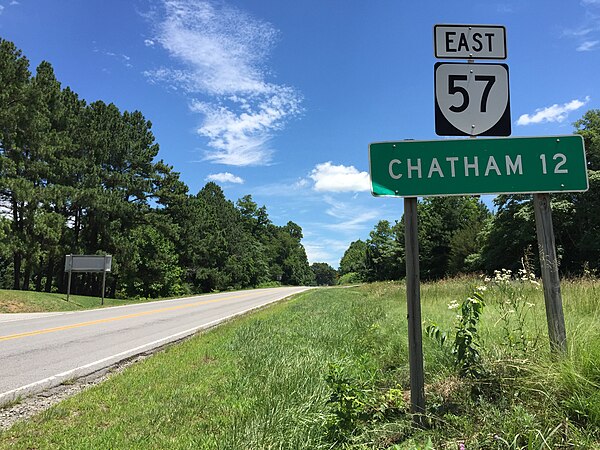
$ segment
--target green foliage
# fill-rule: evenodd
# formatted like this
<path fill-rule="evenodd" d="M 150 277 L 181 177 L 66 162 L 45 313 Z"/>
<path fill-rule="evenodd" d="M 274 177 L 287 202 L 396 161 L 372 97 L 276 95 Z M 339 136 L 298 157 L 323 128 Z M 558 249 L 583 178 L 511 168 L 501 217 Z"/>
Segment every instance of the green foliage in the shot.
<path fill-rule="evenodd" d="M 448 337 L 448 332 L 444 331 L 435 323 L 430 323 L 426 328 L 426 334 L 440 345 L 440 347 L 444 347 L 447 341 Z"/>
<path fill-rule="evenodd" d="M 364 280 L 361 276 L 361 275 L 355 272 L 348 272 L 350 273 L 346 273 L 338 278 L 338 284 L 341 285 L 361 284 Z"/>
<path fill-rule="evenodd" d="M 576 133 L 582 135 L 584 138 L 587 162 L 589 170 L 596 171 L 600 170 L 600 110 L 598 109 L 586 111 L 581 119 L 577 120 L 574 124 Z"/>
<path fill-rule="evenodd" d="M 337 284 L 337 271 L 327 263 L 314 263 L 311 265 L 311 269 L 314 275 L 315 284 L 319 286 L 324 286 L 326 285 L 331 286 Z"/>
<path fill-rule="evenodd" d="M 497 449 L 600 448 L 600 425 L 598 421 L 600 378 L 599 281 L 587 279 L 563 282 L 563 290 L 570 353 L 560 360 L 542 348 L 528 353 L 526 361 L 521 354 L 506 354 L 497 290 L 489 285 L 485 293 L 485 311 L 476 326 L 484 343 L 480 349 L 487 376 L 477 379 L 458 377 L 449 360 L 453 332 L 442 349 L 436 341 L 425 338 L 424 345 L 428 428 L 415 427 L 407 410 L 409 383 L 406 312 L 404 302 L 399 301 L 406 289 L 402 283 L 384 282 L 343 289 L 316 289 L 281 304 L 231 322 L 159 354 L 29 420 L 21 422 L 0 434 L 0 448 L 20 449 L 61 447 L 76 448 L 133 448 L 179 448 L 244 449 L 275 448 L 321 450 L 336 448 L 357 449 Z M 424 320 L 435 320 L 441 329 L 449 329 L 457 313 L 446 305 L 463 296 L 477 280 L 461 278 L 422 284 L 422 312 Z M 543 294 L 525 282 L 524 300 L 535 304 L 531 313 L 544 320 Z"/>
<path fill-rule="evenodd" d="M 0 202 L 8 219 L 2 219 L 0 238 L 0 287 L 65 292 L 64 254 L 112 254 L 114 266 L 107 280 L 108 296 L 152 297 L 256 286 L 263 283 L 308 284 L 314 279 L 301 241 L 303 229 L 291 222 L 279 227 L 270 223 L 265 206 L 258 207 L 248 194 L 235 204 L 227 199 L 219 186 L 210 182 L 196 195 L 191 195 L 177 173 L 162 161 L 154 161 L 160 149 L 151 130 L 152 124 L 138 111 L 120 111 L 116 105 L 98 101 L 87 104 L 68 88 L 62 88 L 50 63 L 43 61 L 31 76 L 29 62 L 11 42 L 0 40 Z M 73 278 L 72 293 L 95 295 L 100 288 L 98 276 L 84 273 Z"/>
<path fill-rule="evenodd" d="M 532 285 L 534 289 L 541 290 L 541 284 L 536 279 L 534 273 L 522 268 L 517 273 L 516 277 L 512 277 L 512 271 L 506 269 L 496 270 L 492 279 L 487 278 L 496 297 L 496 303 L 501 313 L 500 321 L 504 335 L 504 344 L 512 351 L 517 351 L 524 355 L 535 350 L 539 343 L 540 331 L 536 322 L 532 323 L 534 303 L 527 300 L 528 287 Z"/>
<path fill-rule="evenodd" d="M 425 198 L 418 205 L 420 261 L 422 279 L 436 279 L 463 273 L 475 273 L 484 271 L 490 274 L 499 266 L 517 272 L 523 257 L 529 257 L 533 270 L 539 271 L 534 211 L 531 195 L 517 194 L 513 195 L 499 195 L 494 199 L 495 211 L 492 215 L 483 203 L 472 197 L 447 197 Z M 583 193 L 552 194 L 553 224 L 559 262 L 559 269 L 563 275 L 578 275 L 600 271 L 600 217 L 597 213 L 600 208 L 600 110 L 589 110 L 574 124 L 576 132 L 584 137 L 588 166 L 589 190 Z M 366 281 L 375 281 L 399 279 L 404 275 L 404 251 L 403 220 L 393 225 L 386 221 L 378 222 L 366 243 L 365 267 L 361 267 L 362 241 L 357 241 L 349 247 L 340 264 L 340 273 L 356 272 L 362 275 L 364 271 Z"/>
<path fill-rule="evenodd" d="M 132 252 L 126 263 L 129 270 L 123 272 L 123 286 L 126 296 L 131 297 L 140 296 L 146 298 L 168 297 L 180 295 L 184 293 L 181 281 L 182 270 L 178 265 L 178 259 L 172 242 L 165 238 L 155 226 L 143 225 L 133 229 L 130 239 Z"/>
<path fill-rule="evenodd" d="M 330 396 L 327 402 L 328 412 L 325 423 L 326 441 L 339 445 L 346 443 L 362 433 L 365 429 L 376 423 L 385 423 L 402 417 L 406 417 L 407 407 L 404 400 L 404 391 L 397 386 L 393 387 L 383 387 L 374 382 L 376 376 L 363 358 L 358 360 L 329 363 L 325 381 L 330 392 Z"/>
<path fill-rule="evenodd" d="M 460 376 L 472 378 L 479 378 L 484 375 L 484 371 L 481 360 L 481 341 L 478 327 L 485 304 L 483 293 L 483 289 L 479 288 L 472 291 L 471 295 L 464 300 L 460 305 L 456 302 L 450 303 L 448 307 L 453 310 L 458 308 L 458 314 L 456 320 L 454 337 L 452 344 L 451 352 L 454 358 L 454 364 Z M 426 327 L 426 334 L 435 341 L 442 347 L 444 347 L 451 333 L 442 330 L 436 323 L 432 323 Z"/>
<path fill-rule="evenodd" d="M 473 378 L 477 378 L 483 375 L 480 352 L 481 346 L 480 337 L 478 327 L 485 303 L 481 290 L 474 290 L 471 295 L 460 304 L 459 314 L 457 318 L 456 333 L 453 344 L 452 352 L 455 357 L 455 364 L 459 371 L 459 375 Z"/>
<path fill-rule="evenodd" d="M 403 227 L 399 222 L 392 226 L 388 220 L 380 220 L 370 233 L 370 237 L 366 243 L 366 280 L 372 281 L 396 280 L 401 278 L 405 271 L 404 264 L 404 240 Z"/>
<path fill-rule="evenodd" d="M 476 254 L 480 251 L 480 243 L 478 236 L 490 214 L 486 206 L 477 199 L 472 197 L 458 197 L 447 197 L 427 198 L 418 204 L 419 226 L 420 265 L 422 276 L 428 279 L 438 279 L 450 274 L 456 274 L 463 271 L 465 259 L 471 255 Z"/>
<path fill-rule="evenodd" d="M 331 390 L 331 395 L 328 401 L 331 413 L 330 419 L 326 425 L 328 432 L 328 439 L 334 442 L 342 442 L 347 440 L 354 433 L 355 433 L 360 422 L 366 420 L 370 417 L 368 409 L 369 400 L 372 395 L 372 390 L 364 383 L 350 377 L 346 374 L 343 367 L 338 364 L 330 364 L 328 372 L 325 378 L 326 383 Z"/>
<path fill-rule="evenodd" d="M 427 279 L 436 279 L 449 275 L 483 269 L 484 263 L 481 255 L 484 233 L 484 227 L 491 219 L 491 214 L 483 203 L 472 197 L 445 197 L 443 198 L 427 198 L 418 203 L 420 260 L 421 276 Z M 340 271 L 342 275 L 352 272 L 357 273 L 365 281 L 399 280 L 405 274 L 404 229 L 404 220 L 392 224 L 388 221 L 382 220 L 377 223 L 366 242 L 359 240 L 351 243 L 340 263 Z"/>
<path fill-rule="evenodd" d="M 366 276 L 366 271 L 367 245 L 363 240 L 352 241 L 349 247 L 344 253 L 340 261 L 339 272 L 341 276 L 351 273 L 355 273 L 364 280 Z"/>

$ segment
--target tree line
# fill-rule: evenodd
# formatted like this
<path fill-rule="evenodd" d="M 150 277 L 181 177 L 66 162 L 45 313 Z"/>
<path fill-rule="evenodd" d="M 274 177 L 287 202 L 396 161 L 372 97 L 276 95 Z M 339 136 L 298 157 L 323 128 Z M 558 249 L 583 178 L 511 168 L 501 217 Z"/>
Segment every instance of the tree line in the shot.
<path fill-rule="evenodd" d="M 44 61 L 31 74 L 28 60 L 12 42 L 0 40 L 0 288 L 65 292 L 64 255 L 69 254 L 113 254 L 113 268 L 107 279 L 107 295 L 117 297 L 159 297 L 278 283 L 296 285 L 313 283 L 315 279 L 302 244 L 302 228 L 291 221 L 281 227 L 272 223 L 264 206 L 259 207 L 248 194 L 233 204 L 217 184 L 210 182 L 193 195 L 170 165 L 156 159 L 159 149 L 151 130 L 151 123 L 138 111 L 120 111 L 114 104 L 101 101 L 88 103 L 58 81 L 50 63 Z M 84 274 L 73 278 L 72 293 L 97 295 L 99 291 L 98 274 Z"/>
<path fill-rule="evenodd" d="M 421 277 L 428 280 L 469 273 L 489 273 L 502 268 L 515 271 L 525 264 L 531 268 L 539 268 L 539 262 L 532 195 L 499 195 L 494 200 L 494 213 L 476 197 L 438 197 L 421 199 L 418 203 L 420 262 Z M 553 222 L 561 274 L 569 276 L 596 275 L 600 272 L 600 110 L 590 110 L 574 123 L 575 131 L 584 138 L 588 168 L 589 190 L 584 193 L 552 194 Z M 394 223 L 384 220 L 377 222 L 368 239 L 353 241 L 340 260 L 339 274 L 342 282 L 393 280 L 402 278 L 405 274 L 404 223 L 403 219 Z"/>

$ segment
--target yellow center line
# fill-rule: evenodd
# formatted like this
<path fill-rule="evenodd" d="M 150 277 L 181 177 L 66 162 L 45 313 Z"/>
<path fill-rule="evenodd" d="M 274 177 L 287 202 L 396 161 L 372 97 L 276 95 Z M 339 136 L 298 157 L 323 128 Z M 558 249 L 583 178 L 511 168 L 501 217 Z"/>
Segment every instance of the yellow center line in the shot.
<path fill-rule="evenodd" d="M 238 295 L 230 296 L 215 299 L 179 305 L 163 308 L 135 313 L 119 316 L 109 318 L 101 319 L 57 327 L 38 330 L 16 334 L 0 336 L 0 341 L 5 341 L 43 334 L 66 330 L 94 325 L 97 324 L 113 322 L 133 318 L 165 312 L 188 308 L 242 297 L 252 295 L 250 294 L 242 294 Z"/>

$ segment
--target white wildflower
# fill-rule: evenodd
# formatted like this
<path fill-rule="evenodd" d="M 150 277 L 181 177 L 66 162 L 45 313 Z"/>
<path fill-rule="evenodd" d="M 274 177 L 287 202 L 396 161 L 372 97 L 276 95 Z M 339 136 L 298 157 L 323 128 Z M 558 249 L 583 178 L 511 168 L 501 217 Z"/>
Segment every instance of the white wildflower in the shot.
<path fill-rule="evenodd" d="M 458 302 L 454 300 L 452 302 L 448 304 L 448 309 L 453 310 L 453 309 L 457 309 L 459 306 Z"/>

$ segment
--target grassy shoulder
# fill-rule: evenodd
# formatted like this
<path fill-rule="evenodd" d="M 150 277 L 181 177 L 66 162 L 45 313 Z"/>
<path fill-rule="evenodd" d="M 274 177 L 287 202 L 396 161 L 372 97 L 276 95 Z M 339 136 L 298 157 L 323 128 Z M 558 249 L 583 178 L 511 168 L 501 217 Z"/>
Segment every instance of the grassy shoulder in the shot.
<path fill-rule="evenodd" d="M 0 313 L 25 313 L 58 312 L 84 310 L 140 303 L 149 302 L 174 298 L 180 298 L 185 296 L 162 298 L 142 298 L 124 299 L 104 298 L 104 305 L 101 304 L 101 298 L 88 296 L 74 295 L 70 295 L 68 302 L 66 294 L 16 290 L 8 290 L 0 289 Z M 275 282 L 261 284 L 256 288 L 280 287 L 282 284 Z M 190 296 L 207 295 L 205 294 L 189 295 Z"/>
<path fill-rule="evenodd" d="M 0 290 L 0 313 L 22 313 L 45 312 L 57 312 L 83 310 L 137 303 L 149 301 L 154 301 L 159 299 L 116 299 L 104 298 L 104 305 L 101 305 L 101 298 L 76 295 L 70 295 L 68 303 L 66 294 L 13 290 Z"/>
<path fill-rule="evenodd" d="M 453 356 L 448 346 L 426 336 L 424 342 L 428 428 L 415 428 L 408 412 L 408 368 L 404 285 L 397 283 L 380 283 L 345 289 L 315 290 L 227 324 L 149 358 L 108 381 L 54 407 L 27 422 L 20 423 L 0 435 L 0 448 L 110 448 L 289 449 L 378 448 L 382 449 L 455 448 L 463 442 L 467 449 L 490 448 L 596 448 L 600 446 L 600 332 L 595 325 L 599 317 L 598 282 L 566 282 L 563 287 L 570 355 L 558 361 L 549 355 L 542 293 L 534 284 L 518 283 L 491 286 L 484 293 L 486 303 L 479 326 L 481 359 L 486 375 L 479 379 L 459 377 L 453 363 Z M 450 280 L 422 286 L 422 307 L 425 324 L 434 321 L 440 329 L 453 330 L 457 311 L 447 307 L 468 297 L 477 280 Z"/>

